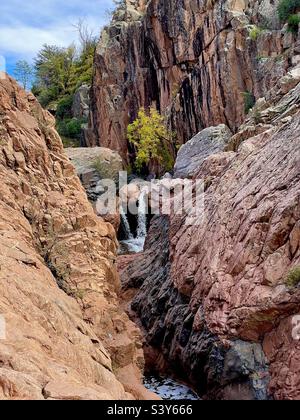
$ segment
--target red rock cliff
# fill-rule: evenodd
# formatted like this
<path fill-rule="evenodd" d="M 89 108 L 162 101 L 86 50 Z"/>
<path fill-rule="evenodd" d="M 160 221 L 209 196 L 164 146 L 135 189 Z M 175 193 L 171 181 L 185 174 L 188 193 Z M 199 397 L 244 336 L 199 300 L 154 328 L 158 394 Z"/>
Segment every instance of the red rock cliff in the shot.
<path fill-rule="evenodd" d="M 112 22 L 103 32 L 97 49 L 95 61 L 95 73 L 92 91 L 91 135 L 88 141 L 89 145 L 99 145 L 117 150 L 127 159 L 128 150 L 126 138 L 126 126 L 135 118 L 140 107 L 154 106 L 168 116 L 170 125 L 177 135 L 178 143 L 184 143 L 204 127 L 225 123 L 234 131 L 239 127 L 244 118 L 245 94 L 249 99 L 263 97 L 268 91 L 285 72 L 291 59 L 296 60 L 299 49 L 293 35 L 282 31 L 278 22 L 276 8 L 279 1 L 220 0 L 216 1 L 152 0 L 144 2 L 126 0 L 126 8 L 121 8 L 115 15 Z M 250 36 L 251 31 L 255 27 L 263 28 Z"/>
<path fill-rule="evenodd" d="M 300 308 L 300 70 L 296 67 L 269 92 L 270 100 L 259 99 L 252 115 L 229 142 L 228 149 L 236 150 L 213 154 L 200 162 L 195 177 L 204 180 L 206 185 L 204 219 L 198 226 L 185 225 L 185 217 L 157 217 L 153 220 L 144 253 L 121 270 L 124 288 L 139 288 L 132 305 L 147 333 L 151 361 L 155 350 L 155 365 L 166 370 L 166 365 L 194 384 L 202 395 L 208 398 L 235 399 L 300 399 L 300 342 L 295 326 L 299 320 Z M 191 158 L 186 164 L 195 165 Z"/>

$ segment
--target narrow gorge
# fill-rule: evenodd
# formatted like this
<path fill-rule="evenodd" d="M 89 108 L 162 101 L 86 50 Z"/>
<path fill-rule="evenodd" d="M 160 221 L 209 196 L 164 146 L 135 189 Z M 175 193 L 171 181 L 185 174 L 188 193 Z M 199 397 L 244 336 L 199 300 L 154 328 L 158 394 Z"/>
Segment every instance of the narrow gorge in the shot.
<path fill-rule="evenodd" d="M 0 315 L 5 321 L 5 338 L 0 337 L 0 399 L 73 400 L 300 400 L 300 4 L 292 11 L 299 19 L 296 29 L 291 20 L 281 20 L 279 0 L 123 0 L 116 8 L 108 25 L 103 29 L 95 51 L 91 89 L 84 85 L 85 97 L 76 96 L 76 108 L 83 109 L 89 121 L 82 126 L 81 147 L 65 147 L 55 128 L 55 111 L 43 109 L 33 94 L 22 89 L 10 76 L 0 77 L 0 290 Z M 153 144 L 146 165 L 137 166 L 139 145 L 130 140 L 128 128 L 150 108 L 162 116 L 171 139 L 161 159 L 156 158 Z M 192 205 L 199 205 L 197 185 L 202 185 L 200 223 L 188 223 L 190 214 L 175 212 L 176 187 L 189 183 Z M 154 192 L 148 188 L 151 182 L 166 192 L 171 184 L 169 200 L 175 206 L 169 214 L 163 214 L 161 197 L 155 212 Z M 115 210 L 108 212 L 106 190 L 108 184 L 117 195 Z M 148 142 L 156 133 L 147 126 L 143 132 Z M 124 186 L 120 183 L 125 171 L 128 179 Z"/>

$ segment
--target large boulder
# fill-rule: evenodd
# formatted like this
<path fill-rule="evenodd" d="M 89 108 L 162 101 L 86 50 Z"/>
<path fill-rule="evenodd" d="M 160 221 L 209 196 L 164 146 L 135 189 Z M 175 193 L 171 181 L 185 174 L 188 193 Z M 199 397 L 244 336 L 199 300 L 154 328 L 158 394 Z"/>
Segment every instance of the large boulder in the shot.
<path fill-rule="evenodd" d="M 105 179 L 109 179 L 117 181 L 119 176 L 119 172 L 123 170 L 123 163 L 120 155 L 116 152 L 106 148 L 98 147 L 93 148 L 69 148 L 65 149 L 67 155 L 72 162 L 83 185 L 87 191 L 88 195 L 97 194 L 96 189 L 99 184 L 99 181 Z"/>
<path fill-rule="evenodd" d="M 224 150 L 232 135 L 230 130 L 226 125 L 222 124 L 215 127 L 210 127 L 201 131 L 184 145 L 180 148 L 175 165 L 175 177 L 182 178 L 190 178 L 194 176 L 205 159 L 211 155 L 224 151 Z"/>
<path fill-rule="evenodd" d="M 120 215 L 117 209 L 113 212 L 108 213 L 104 202 L 97 199 L 105 192 L 105 188 L 102 184 L 102 180 L 109 179 L 117 182 L 119 178 L 119 172 L 123 170 L 123 163 L 120 155 L 116 152 L 109 149 L 98 147 L 93 148 L 71 148 L 65 149 L 68 156 L 74 165 L 81 182 L 87 193 L 89 199 L 92 203 L 95 211 L 97 215 L 102 217 L 105 221 L 111 223 L 117 232 L 120 224 Z"/>

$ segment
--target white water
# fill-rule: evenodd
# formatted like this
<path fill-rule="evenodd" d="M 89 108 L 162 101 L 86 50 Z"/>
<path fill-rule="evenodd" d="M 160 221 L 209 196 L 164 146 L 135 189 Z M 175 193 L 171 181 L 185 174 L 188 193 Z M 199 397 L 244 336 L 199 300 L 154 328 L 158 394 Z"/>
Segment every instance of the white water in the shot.
<path fill-rule="evenodd" d="M 124 230 L 125 233 L 128 240 L 133 240 L 134 238 L 131 232 L 129 223 L 127 217 L 126 213 L 124 211 L 123 206 L 120 206 L 120 210 L 121 220 Z"/>
<path fill-rule="evenodd" d="M 144 379 L 144 384 L 147 389 L 155 393 L 159 396 L 164 400 L 199 400 L 200 398 L 188 387 L 173 380 L 169 378 L 164 378 L 156 376 L 151 376 Z"/>
<path fill-rule="evenodd" d="M 138 212 L 137 219 L 137 233 L 136 237 L 132 234 L 128 220 L 126 215 L 122 207 L 121 214 L 122 221 L 127 238 L 127 239 L 120 242 L 120 253 L 123 254 L 130 253 L 128 254 L 138 253 L 143 251 L 147 233 L 147 212 L 148 208 L 147 203 L 147 193 L 142 192 L 139 198 Z"/>
<path fill-rule="evenodd" d="M 144 192 L 142 192 L 139 198 L 138 217 L 138 219 L 137 238 L 145 238 L 147 234 L 147 212 L 148 208 L 147 203 L 147 194 Z"/>

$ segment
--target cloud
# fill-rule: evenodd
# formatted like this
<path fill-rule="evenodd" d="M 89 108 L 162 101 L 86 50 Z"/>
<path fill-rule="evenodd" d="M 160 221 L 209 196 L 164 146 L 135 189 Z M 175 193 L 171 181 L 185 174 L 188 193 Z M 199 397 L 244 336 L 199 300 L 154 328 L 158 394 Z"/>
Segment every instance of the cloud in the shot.
<path fill-rule="evenodd" d="M 76 31 L 73 25 L 77 22 L 79 18 L 84 18 L 91 29 L 97 34 L 106 21 L 105 12 L 113 6 L 112 0 L 41 0 L 38 2 L 31 0 L 9 0 L 0 3 L 0 54 L 12 61 L 16 61 L 22 59 L 32 60 L 44 43 L 62 46 L 66 46 L 73 42 L 77 37 Z"/>

